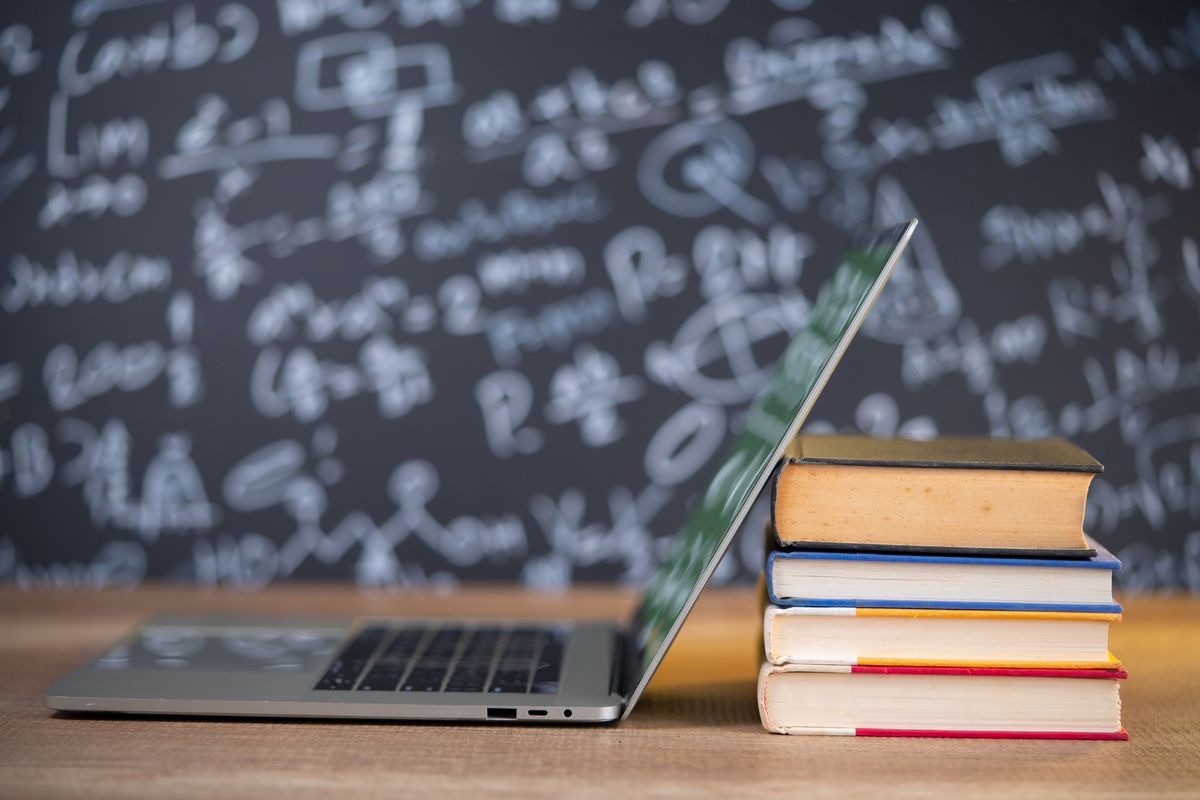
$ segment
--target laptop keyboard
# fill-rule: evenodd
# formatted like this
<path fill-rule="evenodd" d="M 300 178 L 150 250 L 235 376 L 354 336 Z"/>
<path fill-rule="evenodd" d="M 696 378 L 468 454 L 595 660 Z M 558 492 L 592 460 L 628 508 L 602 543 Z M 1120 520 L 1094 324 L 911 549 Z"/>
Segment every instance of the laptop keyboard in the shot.
<path fill-rule="evenodd" d="M 402 626 L 372 623 L 360 630 L 334 659 L 314 689 L 319 690 L 390 692 L 442 692 L 554 694 L 558 692 L 566 627 L 444 627 Z"/>

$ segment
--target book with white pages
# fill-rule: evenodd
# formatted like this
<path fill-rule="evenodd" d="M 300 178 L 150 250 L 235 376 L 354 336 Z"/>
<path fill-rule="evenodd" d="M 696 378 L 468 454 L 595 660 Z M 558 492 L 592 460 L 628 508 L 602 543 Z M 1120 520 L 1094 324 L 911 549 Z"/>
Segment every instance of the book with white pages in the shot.
<path fill-rule="evenodd" d="M 1112 594 L 1113 575 L 1121 563 L 1102 545 L 1086 537 L 1096 554 L 1088 559 L 1008 558 L 818 550 L 775 550 L 769 554 L 766 572 L 767 591 L 770 602 L 778 606 L 958 609 L 1116 613 L 1123 611 Z"/>
<path fill-rule="evenodd" d="M 767 606 L 764 616 L 765 659 L 772 664 L 876 665 L 1086 669 L 1117 669 L 1121 666 L 1109 651 L 1109 627 L 1121 619 L 1121 614 L 1044 611 L 798 607 Z"/>

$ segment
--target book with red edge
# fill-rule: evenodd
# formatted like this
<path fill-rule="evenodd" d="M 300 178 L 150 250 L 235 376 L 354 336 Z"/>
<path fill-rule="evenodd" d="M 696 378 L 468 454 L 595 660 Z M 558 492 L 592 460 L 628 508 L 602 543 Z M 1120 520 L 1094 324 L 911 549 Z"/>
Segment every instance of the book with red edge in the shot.
<path fill-rule="evenodd" d="M 1121 724 L 1119 682 L 1127 677 L 1125 670 L 899 666 L 841 666 L 767 663 L 761 670 L 758 683 L 758 700 L 763 726 L 771 732 L 798 735 L 890 736 L 996 738 L 1127 740 L 1128 736 Z"/>

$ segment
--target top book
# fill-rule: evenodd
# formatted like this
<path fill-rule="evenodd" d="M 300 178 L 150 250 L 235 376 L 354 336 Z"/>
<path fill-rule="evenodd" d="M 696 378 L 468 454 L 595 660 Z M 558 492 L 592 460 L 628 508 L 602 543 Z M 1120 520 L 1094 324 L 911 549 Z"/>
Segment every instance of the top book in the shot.
<path fill-rule="evenodd" d="M 1095 554 L 1084 538 L 1083 523 L 1088 486 L 1103 466 L 1082 449 L 1062 439 L 1017 440 L 980 437 L 943 437 L 927 441 L 883 439 L 854 435 L 800 435 L 791 442 L 772 482 L 772 522 L 780 545 L 791 548 L 1045 556 L 1088 557 Z"/>

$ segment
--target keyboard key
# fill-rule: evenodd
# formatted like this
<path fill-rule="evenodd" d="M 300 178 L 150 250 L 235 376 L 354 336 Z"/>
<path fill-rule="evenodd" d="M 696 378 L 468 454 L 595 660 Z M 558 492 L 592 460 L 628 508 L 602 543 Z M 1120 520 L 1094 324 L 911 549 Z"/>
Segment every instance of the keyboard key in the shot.
<path fill-rule="evenodd" d="M 358 686 L 358 690 L 363 691 L 394 691 L 398 686 L 402 673 L 391 671 L 378 671 L 372 670 L 362 681 Z"/>
<path fill-rule="evenodd" d="M 386 632 L 386 626 L 372 625 L 364 628 L 348 643 L 340 654 L 331 664 L 315 688 L 319 690 L 348 690 L 354 688 L 357 681 Z"/>
<path fill-rule="evenodd" d="M 409 692 L 421 692 L 440 691 L 445 675 L 445 669 L 427 669 L 415 668 L 404 681 L 399 690 Z"/>
<path fill-rule="evenodd" d="M 479 693 L 483 691 L 483 681 L 466 682 L 458 681 L 452 681 L 446 684 L 444 691 L 449 692 L 472 693 Z"/>
<path fill-rule="evenodd" d="M 510 639 L 508 643 L 505 647 L 502 654 L 502 659 L 531 659 L 536 651 L 536 644 L 534 640 L 520 640 Z"/>
<path fill-rule="evenodd" d="M 423 629 L 406 629 L 399 632 L 387 646 L 383 654 L 401 657 L 406 657 L 414 655 L 422 637 Z"/>
<path fill-rule="evenodd" d="M 489 692 L 512 692 L 525 693 L 528 687 L 529 671 L 497 670 L 489 687 Z"/>
<path fill-rule="evenodd" d="M 379 644 L 386 632 L 384 627 L 372 626 L 363 629 L 350 643 L 345 649 L 343 655 L 345 657 L 359 657 L 368 658 Z"/>
<path fill-rule="evenodd" d="M 479 629 L 473 634 L 462 654 L 463 659 L 492 659 L 500 638 L 500 629 Z"/>
<path fill-rule="evenodd" d="M 422 658 L 437 659 L 449 659 L 454 655 L 463 634 L 463 628 L 447 628 L 437 632 L 431 640 L 422 654 Z"/>
<path fill-rule="evenodd" d="M 379 670 L 391 670 L 403 672 L 411 663 L 408 659 L 399 657 L 385 655 L 378 658 L 372 663 L 372 671 Z"/>
<path fill-rule="evenodd" d="M 315 688 L 321 690 L 348 690 L 353 688 L 355 681 L 355 676 L 344 675 L 339 673 L 332 674 L 327 672 Z"/>
<path fill-rule="evenodd" d="M 544 645 L 534 672 L 530 692 L 538 694 L 554 694 L 558 693 L 562 659 L 562 643 L 559 638 L 554 637 L 547 640 Z"/>
<path fill-rule="evenodd" d="M 446 691 L 478 692 L 482 691 L 487 680 L 488 669 L 466 666 L 460 664 L 449 679 L 446 685 Z"/>
<path fill-rule="evenodd" d="M 479 666 L 467 665 L 460 663 L 456 668 L 453 675 L 456 678 L 486 679 L 489 669 L 485 666 Z"/>

